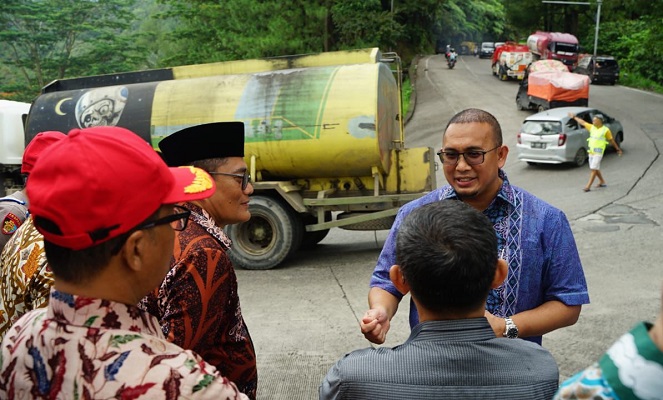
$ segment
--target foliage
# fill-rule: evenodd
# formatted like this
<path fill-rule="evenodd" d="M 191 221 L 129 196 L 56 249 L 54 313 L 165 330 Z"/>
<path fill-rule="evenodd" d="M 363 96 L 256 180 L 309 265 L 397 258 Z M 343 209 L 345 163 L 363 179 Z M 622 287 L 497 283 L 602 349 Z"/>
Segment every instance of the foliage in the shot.
<path fill-rule="evenodd" d="M 0 97 L 29 102 L 44 85 L 54 79 L 196 63 L 267 57 L 379 46 L 383 51 L 396 51 L 407 66 L 417 54 L 431 54 L 438 43 L 459 45 L 463 41 L 523 41 L 535 30 L 566 31 L 575 34 L 586 51 L 593 50 L 597 0 L 590 0 L 591 5 L 544 4 L 539 0 L 289 0 L 123 0 L 1 0 L 0 8 Z M 598 52 L 616 56 L 628 81 L 663 83 L 663 9 L 646 0 L 606 1 L 602 2 Z"/>
<path fill-rule="evenodd" d="M 402 114 L 407 117 L 410 107 L 410 101 L 412 97 L 413 88 L 409 76 L 403 79 L 402 85 L 402 89 L 403 109 Z"/>
<path fill-rule="evenodd" d="M 3 64 L 10 67 L 14 74 L 12 78 L 16 89 L 25 93 L 22 98 L 38 93 L 39 89 L 51 80 L 65 77 L 95 73 L 106 73 L 133 68 L 140 52 L 135 51 L 132 40 L 123 34 L 132 18 L 131 9 L 134 0 L 4 0 L 0 5 L 0 55 Z M 3 85 L 0 91 L 12 90 Z"/>
<path fill-rule="evenodd" d="M 603 1 L 599 21 L 599 32 L 596 50 L 598 54 L 607 54 L 615 56 L 620 64 L 622 75 L 630 77 L 619 81 L 623 84 L 630 82 L 652 82 L 660 85 L 663 81 L 663 42 L 663 8 L 660 0 L 653 2 L 646 0 L 625 0 L 621 1 Z M 589 6 L 581 5 L 544 4 L 539 0 L 502 0 L 507 12 L 506 30 L 516 32 L 519 40 L 524 41 L 528 35 L 537 30 L 564 31 L 576 35 L 585 52 L 594 52 L 596 21 L 598 6 L 595 0 Z"/>

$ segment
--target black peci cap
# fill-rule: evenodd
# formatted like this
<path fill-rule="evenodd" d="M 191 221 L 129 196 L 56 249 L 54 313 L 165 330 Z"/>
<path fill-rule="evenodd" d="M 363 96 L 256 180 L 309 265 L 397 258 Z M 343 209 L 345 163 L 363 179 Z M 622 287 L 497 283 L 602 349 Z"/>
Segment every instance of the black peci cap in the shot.
<path fill-rule="evenodd" d="M 244 157 L 244 123 L 237 121 L 231 122 L 216 122 L 192 126 L 173 133 L 161 140 L 158 145 L 164 159 L 169 166 L 178 166 L 189 165 L 196 161 L 213 158 L 238 157 Z"/>

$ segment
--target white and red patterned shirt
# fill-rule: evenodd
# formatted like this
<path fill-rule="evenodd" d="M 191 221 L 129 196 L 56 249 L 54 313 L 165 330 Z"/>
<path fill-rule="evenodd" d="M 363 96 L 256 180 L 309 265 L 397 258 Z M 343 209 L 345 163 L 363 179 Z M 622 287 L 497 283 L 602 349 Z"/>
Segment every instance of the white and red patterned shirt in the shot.
<path fill-rule="evenodd" d="M 45 398 L 89 399 L 93 398 L 152 399 L 248 399 L 236 386 L 194 352 L 183 349 L 165 340 L 157 320 L 137 307 L 105 300 L 75 296 L 52 289 L 49 307 L 32 311 L 20 318 L 8 331 L 2 343 L 0 366 L 0 398 L 26 399 Z"/>

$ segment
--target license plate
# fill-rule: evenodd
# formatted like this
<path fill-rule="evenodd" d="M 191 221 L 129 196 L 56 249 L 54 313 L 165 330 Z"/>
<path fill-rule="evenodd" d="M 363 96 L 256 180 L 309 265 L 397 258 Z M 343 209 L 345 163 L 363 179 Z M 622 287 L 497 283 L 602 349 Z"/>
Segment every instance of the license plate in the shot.
<path fill-rule="evenodd" d="M 531 148 L 535 148 L 544 149 L 546 148 L 546 143 L 542 142 L 532 142 L 531 144 Z"/>

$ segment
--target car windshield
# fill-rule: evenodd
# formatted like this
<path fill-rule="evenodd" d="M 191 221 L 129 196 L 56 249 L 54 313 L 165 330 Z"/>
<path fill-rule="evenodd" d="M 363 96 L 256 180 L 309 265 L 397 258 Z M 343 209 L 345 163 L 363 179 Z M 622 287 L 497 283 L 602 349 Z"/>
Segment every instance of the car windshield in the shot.
<path fill-rule="evenodd" d="M 561 122 L 557 121 L 525 121 L 521 129 L 522 133 L 534 134 L 541 135 L 545 135 L 558 134 L 562 132 L 562 126 Z"/>
<path fill-rule="evenodd" d="M 607 59 L 598 59 L 596 65 L 599 68 L 612 68 L 617 67 L 617 63 L 615 60 Z"/>

